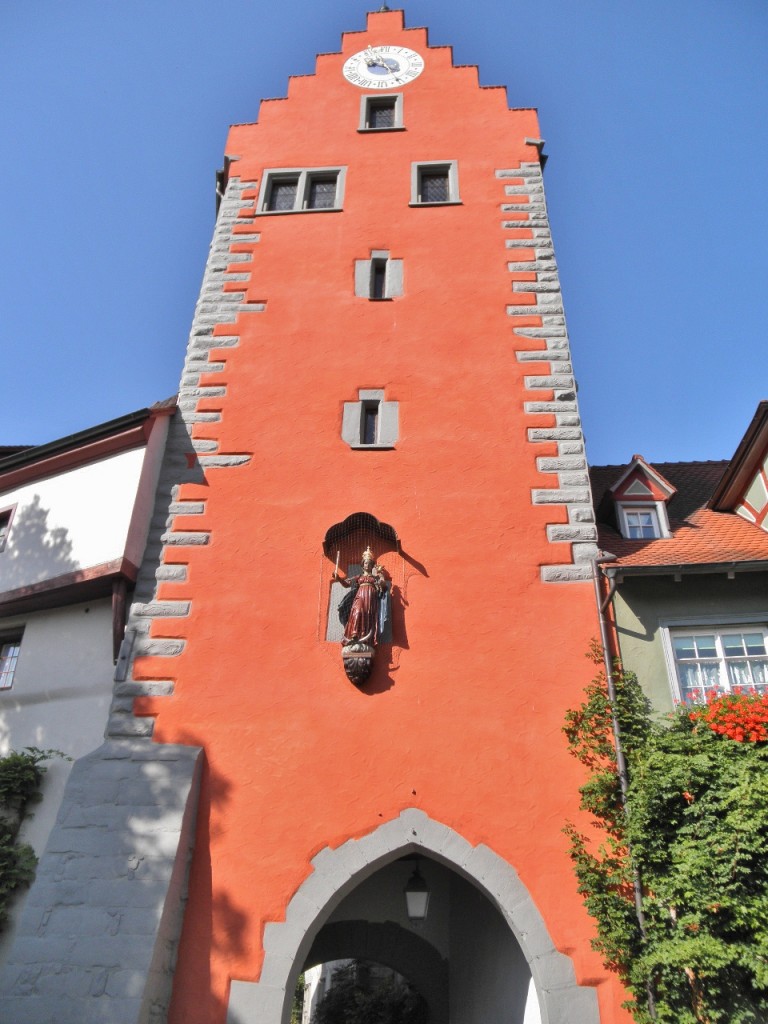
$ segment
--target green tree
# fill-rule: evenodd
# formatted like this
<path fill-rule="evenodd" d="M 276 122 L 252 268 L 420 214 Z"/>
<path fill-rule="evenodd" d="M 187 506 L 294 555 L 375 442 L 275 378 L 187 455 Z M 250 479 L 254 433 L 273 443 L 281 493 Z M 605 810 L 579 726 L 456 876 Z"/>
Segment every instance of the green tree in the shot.
<path fill-rule="evenodd" d="M 591 814 L 594 828 L 588 835 L 571 825 L 566 826 L 580 891 L 597 926 L 595 945 L 607 966 L 619 974 L 632 996 L 627 1005 L 638 1024 L 656 1020 L 665 1024 L 762 1024 L 768 1021 L 768 744 L 763 726 L 768 719 L 768 697 L 754 694 L 732 695 L 695 708 L 681 706 L 663 722 L 654 721 L 635 677 L 615 671 L 616 702 L 612 707 L 602 675 L 588 688 L 584 704 L 567 714 L 565 730 L 571 750 L 589 771 L 581 790 L 582 808 Z M 627 805 L 622 803 L 612 736 L 615 711 L 628 768 Z M 639 920 L 634 895 L 637 881 L 642 894 Z"/>

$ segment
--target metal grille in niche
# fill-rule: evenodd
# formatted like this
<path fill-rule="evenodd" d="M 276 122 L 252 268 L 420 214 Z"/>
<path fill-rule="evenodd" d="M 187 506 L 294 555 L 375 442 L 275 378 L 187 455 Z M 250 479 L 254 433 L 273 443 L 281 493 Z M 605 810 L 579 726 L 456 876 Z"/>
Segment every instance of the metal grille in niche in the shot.
<path fill-rule="evenodd" d="M 295 204 L 298 182 L 296 178 L 292 180 L 274 182 L 271 187 L 268 210 L 279 211 L 293 210 Z"/>
<path fill-rule="evenodd" d="M 369 125 L 372 128 L 390 128 L 395 126 L 395 104 L 393 100 L 391 103 L 382 103 L 372 105 L 370 112 Z"/>
<path fill-rule="evenodd" d="M 318 209 L 331 208 L 335 205 L 336 185 L 336 179 L 335 178 L 312 179 L 310 182 L 309 199 L 308 206 L 312 209 Z"/>
<path fill-rule="evenodd" d="M 327 532 L 324 543 L 325 554 L 332 563 L 338 559 L 341 572 L 348 577 L 357 576 L 361 571 L 361 555 L 368 547 L 373 551 L 376 562 L 385 570 L 389 585 L 390 614 L 383 619 L 378 643 L 393 643 L 391 601 L 397 600 L 404 584 L 404 567 L 402 557 L 399 553 L 397 535 L 391 526 L 380 522 L 373 516 L 367 513 L 355 513 L 342 523 L 338 523 Z M 331 582 L 326 633 L 326 641 L 339 642 L 343 639 L 345 614 L 339 606 L 353 595 L 338 582 Z"/>
<path fill-rule="evenodd" d="M 449 197 L 448 180 L 448 175 L 444 172 L 423 172 L 421 176 L 421 202 L 443 202 L 447 201 Z"/>

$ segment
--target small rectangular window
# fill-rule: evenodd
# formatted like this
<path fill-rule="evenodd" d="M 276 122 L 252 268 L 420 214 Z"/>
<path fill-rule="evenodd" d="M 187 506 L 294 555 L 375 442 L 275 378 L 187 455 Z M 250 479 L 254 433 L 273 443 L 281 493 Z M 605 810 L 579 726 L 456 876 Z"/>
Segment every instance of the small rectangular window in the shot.
<path fill-rule="evenodd" d="M 412 165 L 411 205 L 442 205 L 460 202 L 458 188 L 458 176 L 457 165 L 455 161 L 448 162 L 432 162 Z"/>
<path fill-rule="evenodd" d="M 0 690 L 11 688 L 20 652 L 21 640 L 21 635 L 9 637 L 0 638 Z"/>
<path fill-rule="evenodd" d="M 381 258 L 371 259 L 371 298 L 375 300 L 381 300 L 387 298 L 387 260 Z"/>
<path fill-rule="evenodd" d="M 384 389 L 358 389 L 358 402 L 344 402 L 343 406 L 341 439 L 353 449 L 363 450 L 367 449 L 382 450 L 394 448 L 399 436 L 399 403 L 395 401 L 386 401 Z"/>
<path fill-rule="evenodd" d="M 369 123 L 368 127 L 375 129 L 382 129 L 393 128 L 395 125 L 395 100 L 387 100 L 371 104 L 370 110 Z"/>
<path fill-rule="evenodd" d="M 422 173 L 420 180 L 419 201 L 423 203 L 440 202 L 447 202 L 449 199 L 449 194 L 448 173 L 443 171 L 425 172 Z"/>
<path fill-rule="evenodd" d="M 344 169 L 317 168 L 319 169 L 303 169 L 269 170 L 264 172 L 257 210 L 261 213 L 291 213 L 312 211 L 341 209 L 343 199 Z"/>
<path fill-rule="evenodd" d="M 374 96 L 362 96 L 361 101 L 359 131 L 376 132 L 403 130 L 403 95 L 400 93 Z"/>
<path fill-rule="evenodd" d="M 655 509 L 645 509 L 634 511 L 625 510 L 624 514 L 626 519 L 627 535 L 628 539 L 652 539 L 660 537 L 658 518 Z"/>
<path fill-rule="evenodd" d="M 336 175 L 332 177 L 310 177 L 309 182 L 309 191 L 307 201 L 307 207 L 310 209 L 326 209 L 333 208 L 335 204 L 336 188 Z"/>
<path fill-rule="evenodd" d="M 272 184 L 269 193 L 266 209 L 273 211 L 289 211 L 294 209 L 295 205 L 298 186 L 298 178 L 275 180 Z"/>
<path fill-rule="evenodd" d="M 367 402 L 363 404 L 363 415 L 361 444 L 372 445 L 377 444 L 378 436 L 379 402 Z"/>

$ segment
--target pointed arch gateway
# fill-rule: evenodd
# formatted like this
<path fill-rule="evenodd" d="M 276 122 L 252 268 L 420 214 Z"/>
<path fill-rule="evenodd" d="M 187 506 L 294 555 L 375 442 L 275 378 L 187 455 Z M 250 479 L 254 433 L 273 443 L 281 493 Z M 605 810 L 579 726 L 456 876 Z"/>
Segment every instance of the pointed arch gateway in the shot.
<path fill-rule="evenodd" d="M 351 891 L 384 866 L 410 853 L 419 853 L 442 864 L 475 886 L 498 910 L 513 933 L 528 964 L 538 999 L 542 1024 L 600 1024 L 596 990 L 577 984 L 572 959 L 556 950 L 544 922 L 531 897 L 512 866 L 482 843 L 474 847 L 450 827 L 434 820 L 421 810 L 410 808 L 358 839 L 351 839 L 336 849 L 325 848 L 312 859 L 313 870 L 288 904 L 285 921 L 267 924 L 264 931 L 264 961 L 259 982 L 232 981 L 226 1024 L 288 1024 L 294 987 L 315 939 L 330 914 Z"/>

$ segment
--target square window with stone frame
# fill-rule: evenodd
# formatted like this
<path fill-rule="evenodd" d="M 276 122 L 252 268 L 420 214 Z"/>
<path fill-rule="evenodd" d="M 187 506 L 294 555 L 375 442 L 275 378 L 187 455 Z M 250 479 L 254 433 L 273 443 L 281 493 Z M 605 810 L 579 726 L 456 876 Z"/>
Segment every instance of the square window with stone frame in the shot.
<path fill-rule="evenodd" d="M 384 95 L 366 96 L 361 97 L 361 107 L 359 131 L 366 132 L 396 131 L 404 129 L 403 118 L 403 97 L 401 93 Z"/>
<path fill-rule="evenodd" d="M 429 206 L 453 204 L 459 203 L 458 170 L 456 161 L 436 161 L 412 164 L 411 185 L 411 206 Z"/>

